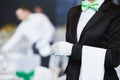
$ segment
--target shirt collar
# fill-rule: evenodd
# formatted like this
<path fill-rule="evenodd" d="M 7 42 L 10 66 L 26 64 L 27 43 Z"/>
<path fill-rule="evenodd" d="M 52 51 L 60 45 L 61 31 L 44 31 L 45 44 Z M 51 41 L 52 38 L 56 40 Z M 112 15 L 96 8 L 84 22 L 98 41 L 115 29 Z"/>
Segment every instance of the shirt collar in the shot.
<path fill-rule="evenodd" d="M 25 22 L 29 21 L 32 14 L 29 14 L 28 18 L 27 18 L 24 20 Z"/>
<path fill-rule="evenodd" d="M 103 4 L 105 0 L 98 0 L 99 4 L 99 8 L 100 8 L 102 4 Z"/>
<path fill-rule="evenodd" d="M 102 4 L 103 4 L 105 0 L 98 0 L 99 5 L 99 9 L 100 8 Z M 85 0 L 88 2 L 89 4 L 89 0 Z"/>

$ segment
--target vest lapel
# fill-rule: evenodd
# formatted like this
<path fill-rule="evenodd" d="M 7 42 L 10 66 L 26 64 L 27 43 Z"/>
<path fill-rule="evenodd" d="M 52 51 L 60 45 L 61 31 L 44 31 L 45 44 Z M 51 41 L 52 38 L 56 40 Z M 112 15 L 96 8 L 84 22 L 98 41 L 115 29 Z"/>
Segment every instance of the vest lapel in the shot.
<path fill-rule="evenodd" d="M 76 13 L 72 12 L 75 14 L 71 17 L 71 22 L 70 20 L 71 23 L 71 25 L 72 29 L 71 27 L 72 35 L 72 36 L 74 43 L 77 43 L 77 26 L 80 15 L 82 11 L 80 6 L 78 6 L 76 11 L 74 12 Z"/>

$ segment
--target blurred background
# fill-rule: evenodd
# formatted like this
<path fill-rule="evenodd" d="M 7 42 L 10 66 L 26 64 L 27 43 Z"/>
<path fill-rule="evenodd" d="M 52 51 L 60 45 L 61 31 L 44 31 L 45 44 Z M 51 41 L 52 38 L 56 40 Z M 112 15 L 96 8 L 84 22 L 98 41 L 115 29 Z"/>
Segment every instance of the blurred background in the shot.
<path fill-rule="evenodd" d="M 44 0 L 34 0 L 36 1 L 32 0 L 19 0 L 21 1 L 12 0 L 8 1 L 10 0 L 1 0 L 0 7 L 1 12 L 0 15 L 0 23 L 1 23 L 0 25 L 1 27 L 5 25 L 6 23 L 10 23 L 17 24 L 20 22 L 16 19 L 15 12 L 16 8 L 22 5 L 24 5 L 28 6 L 31 10 L 32 12 L 35 6 L 42 6 L 42 9 L 43 7 L 45 13 L 48 15 L 51 20 L 56 26 L 57 28 L 59 25 L 63 25 L 65 24 L 67 12 L 72 6 L 79 5 L 81 1 L 79 0 L 50 0 L 52 1 Z"/>
<path fill-rule="evenodd" d="M 64 75 L 64 72 L 67 65 L 68 59 L 67 57 L 51 56 L 50 57 L 49 64 L 47 68 L 43 66 L 40 65 L 41 61 L 39 54 L 34 54 L 32 50 L 32 48 L 30 44 L 26 38 L 23 38 L 13 49 L 8 52 L 3 52 L 0 48 L 0 80 L 56 80 L 56 78 Z M 2 48 L 3 45 L 14 35 L 16 30 L 21 22 L 21 21 L 18 20 L 15 14 L 16 9 L 20 6 L 25 6 L 29 8 L 32 13 L 35 13 L 35 7 L 37 7 L 37 6 L 42 8 L 44 14 L 49 18 L 51 22 L 54 26 L 55 27 L 55 31 L 52 43 L 56 42 L 57 41 L 64 41 L 65 39 L 66 23 L 68 10 L 72 7 L 80 4 L 81 2 L 81 0 L 1 0 L 0 5 L 0 47 Z"/>
<path fill-rule="evenodd" d="M 54 25 L 55 31 L 54 36 L 53 34 L 52 45 L 54 42 L 61 41 L 65 41 L 66 24 L 67 18 L 67 14 L 69 9 L 74 6 L 79 5 L 80 5 L 81 1 L 82 0 L 1 0 L 0 3 L 0 80 L 57 80 L 58 77 L 65 75 L 64 72 L 66 67 L 68 63 L 68 57 L 52 56 L 50 56 L 48 67 L 42 66 L 41 63 L 42 63 L 41 58 L 39 54 L 34 54 L 31 45 L 26 38 L 23 38 L 13 49 L 8 52 L 3 52 L 1 49 L 4 44 L 14 35 L 16 30 L 21 22 L 21 21 L 18 20 L 15 14 L 16 9 L 20 6 L 24 6 L 23 5 L 29 8 L 32 13 L 36 13 L 37 11 L 35 8 L 38 7 L 42 8 L 43 13 L 49 18 L 51 23 Z M 38 11 L 39 12 L 39 9 Z M 44 22 L 43 23 L 44 25 Z"/>

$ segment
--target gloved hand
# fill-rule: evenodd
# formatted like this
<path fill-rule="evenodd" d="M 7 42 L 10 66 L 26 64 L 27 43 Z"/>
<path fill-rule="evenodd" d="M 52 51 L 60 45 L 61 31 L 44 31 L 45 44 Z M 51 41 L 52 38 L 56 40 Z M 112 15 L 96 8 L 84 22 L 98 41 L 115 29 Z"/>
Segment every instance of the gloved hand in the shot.
<path fill-rule="evenodd" d="M 54 55 L 63 56 L 70 56 L 72 51 L 73 44 L 63 41 L 59 42 L 57 42 L 53 45 L 51 47 L 51 52 L 50 53 Z"/>

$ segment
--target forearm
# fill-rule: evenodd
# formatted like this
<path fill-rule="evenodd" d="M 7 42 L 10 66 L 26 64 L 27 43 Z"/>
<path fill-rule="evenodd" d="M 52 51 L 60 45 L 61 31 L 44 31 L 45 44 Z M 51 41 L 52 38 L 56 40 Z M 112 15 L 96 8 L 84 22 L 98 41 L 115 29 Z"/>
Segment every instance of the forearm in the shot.
<path fill-rule="evenodd" d="M 16 33 L 3 45 L 2 50 L 2 51 L 6 52 L 12 49 L 13 49 L 14 46 L 21 40 L 22 36 L 22 35 L 17 33 L 16 35 Z"/>
<path fill-rule="evenodd" d="M 120 49 L 108 49 L 106 53 L 105 62 L 105 67 L 113 67 L 111 68 L 116 67 L 120 65 Z"/>

